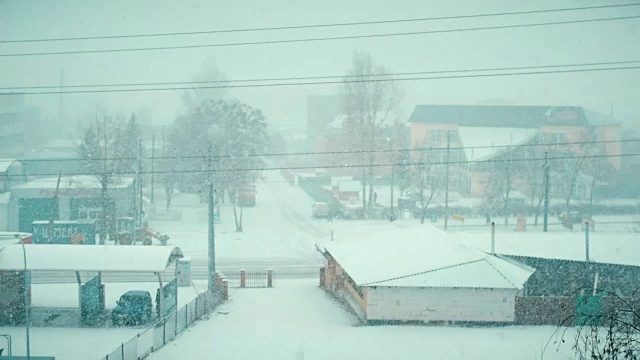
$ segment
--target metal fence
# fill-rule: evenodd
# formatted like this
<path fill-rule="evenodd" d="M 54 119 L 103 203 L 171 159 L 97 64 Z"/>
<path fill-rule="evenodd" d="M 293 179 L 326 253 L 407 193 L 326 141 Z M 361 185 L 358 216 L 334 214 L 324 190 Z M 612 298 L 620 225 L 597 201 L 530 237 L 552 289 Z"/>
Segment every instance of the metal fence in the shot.
<path fill-rule="evenodd" d="M 171 341 L 205 315 L 209 313 L 223 301 L 224 295 L 222 291 L 220 291 L 202 293 L 188 304 L 159 321 L 149 328 L 138 334 L 128 341 L 122 343 L 109 354 L 102 358 L 104 360 L 137 360 L 145 358 Z"/>
<path fill-rule="evenodd" d="M 274 274 L 273 270 L 259 271 L 249 271 L 241 270 L 237 272 L 226 272 L 224 276 L 230 287 L 241 288 L 256 288 L 273 287 L 275 282 Z"/>

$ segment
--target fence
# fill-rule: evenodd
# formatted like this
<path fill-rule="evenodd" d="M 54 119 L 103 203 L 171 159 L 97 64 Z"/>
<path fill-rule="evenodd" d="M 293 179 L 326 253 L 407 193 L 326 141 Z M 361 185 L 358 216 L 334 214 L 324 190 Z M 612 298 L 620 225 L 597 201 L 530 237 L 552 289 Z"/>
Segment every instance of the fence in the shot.
<path fill-rule="evenodd" d="M 516 297 L 515 308 L 515 323 L 519 325 L 552 325 L 557 326 L 562 324 L 567 325 L 575 325 L 577 318 L 573 318 L 580 313 L 576 307 L 576 297 L 572 296 L 536 296 L 532 297 L 529 296 L 525 297 Z M 613 296 L 602 296 L 601 303 L 600 314 L 610 314 L 616 311 L 635 309 L 640 308 L 640 300 L 628 297 L 624 298 Z"/>
<path fill-rule="evenodd" d="M 173 340 L 181 333 L 211 311 L 227 298 L 224 290 L 225 286 L 217 286 L 218 291 L 202 293 L 189 303 L 156 323 L 151 327 L 138 334 L 127 342 L 124 342 L 109 354 L 102 358 L 104 360 L 136 360 L 143 359 Z M 220 275 L 217 279 L 218 285 L 226 282 Z"/>
<path fill-rule="evenodd" d="M 253 288 L 274 287 L 274 275 L 273 270 L 259 271 L 249 271 L 241 270 L 238 272 L 231 272 L 225 273 L 225 279 L 227 280 L 230 287 L 243 288 Z"/>

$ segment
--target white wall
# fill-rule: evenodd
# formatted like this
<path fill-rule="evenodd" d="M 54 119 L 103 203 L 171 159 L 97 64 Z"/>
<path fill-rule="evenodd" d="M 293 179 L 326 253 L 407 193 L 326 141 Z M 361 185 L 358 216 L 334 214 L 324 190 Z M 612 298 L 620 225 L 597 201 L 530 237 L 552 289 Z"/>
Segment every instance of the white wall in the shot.
<path fill-rule="evenodd" d="M 456 288 L 435 288 L 369 287 L 367 291 L 367 320 L 431 321 L 513 322 L 515 314 L 515 300 L 517 289 L 478 289 Z"/>

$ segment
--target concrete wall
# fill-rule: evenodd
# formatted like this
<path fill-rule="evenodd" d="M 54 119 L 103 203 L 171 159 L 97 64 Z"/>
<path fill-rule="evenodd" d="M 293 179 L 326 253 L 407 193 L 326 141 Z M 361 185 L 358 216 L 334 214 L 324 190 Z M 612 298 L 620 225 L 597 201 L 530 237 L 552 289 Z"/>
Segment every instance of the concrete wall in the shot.
<path fill-rule="evenodd" d="M 515 318 L 515 301 L 517 290 L 513 289 L 472 289 L 450 288 L 409 288 L 387 287 L 369 287 L 367 291 L 367 320 L 416 321 L 423 321 L 482 322 L 513 322 Z"/>

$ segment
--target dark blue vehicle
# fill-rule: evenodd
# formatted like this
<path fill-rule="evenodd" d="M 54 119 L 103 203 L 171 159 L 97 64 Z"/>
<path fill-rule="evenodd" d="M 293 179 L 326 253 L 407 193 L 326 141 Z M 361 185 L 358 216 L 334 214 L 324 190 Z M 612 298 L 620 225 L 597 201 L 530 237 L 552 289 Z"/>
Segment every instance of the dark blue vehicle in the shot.
<path fill-rule="evenodd" d="M 152 314 L 152 301 L 150 293 L 147 291 L 128 291 L 120 297 L 120 299 L 112 312 L 112 321 L 114 325 L 138 325 L 146 323 L 151 320 Z"/>

